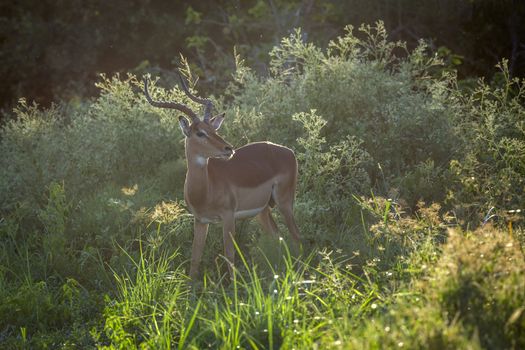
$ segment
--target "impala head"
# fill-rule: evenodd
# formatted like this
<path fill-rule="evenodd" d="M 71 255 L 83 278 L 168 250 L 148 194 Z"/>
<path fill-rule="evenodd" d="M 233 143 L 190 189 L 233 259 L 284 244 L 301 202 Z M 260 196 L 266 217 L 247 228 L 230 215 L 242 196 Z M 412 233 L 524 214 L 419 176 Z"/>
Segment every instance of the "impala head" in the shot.
<path fill-rule="evenodd" d="M 179 116 L 179 125 L 186 138 L 186 146 L 187 154 L 194 156 L 198 159 L 217 158 L 227 159 L 231 158 L 234 153 L 232 145 L 227 142 L 216 133 L 220 127 L 224 119 L 224 113 L 211 117 L 211 111 L 213 107 L 211 100 L 197 97 L 190 93 L 182 77 L 179 72 L 182 87 L 187 96 L 194 101 L 204 105 L 204 115 L 202 120 L 186 105 L 174 102 L 154 101 L 151 97 L 148 91 L 148 79 L 144 79 L 145 95 L 149 103 L 156 107 L 176 109 L 186 114 L 191 119 L 189 120 L 184 116 Z"/>
<path fill-rule="evenodd" d="M 234 152 L 232 146 L 216 133 L 220 127 L 224 118 L 224 113 L 210 119 L 209 121 L 204 121 L 196 120 L 191 123 L 183 116 L 179 116 L 179 124 L 182 131 L 186 137 L 186 149 L 193 155 L 204 158 L 215 158 L 230 159 Z"/>

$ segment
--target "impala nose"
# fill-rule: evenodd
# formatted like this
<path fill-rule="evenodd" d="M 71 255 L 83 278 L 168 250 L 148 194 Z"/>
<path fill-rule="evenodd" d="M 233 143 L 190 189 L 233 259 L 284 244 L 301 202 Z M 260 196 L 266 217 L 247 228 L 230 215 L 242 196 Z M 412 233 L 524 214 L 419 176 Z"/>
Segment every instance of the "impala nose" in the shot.
<path fill-rule="evenodd" d="M 235 153 L 232 147 L 230 146 L 225 146 L 224 150 L 226 155 L 226 156 L 231 157 Z"/>

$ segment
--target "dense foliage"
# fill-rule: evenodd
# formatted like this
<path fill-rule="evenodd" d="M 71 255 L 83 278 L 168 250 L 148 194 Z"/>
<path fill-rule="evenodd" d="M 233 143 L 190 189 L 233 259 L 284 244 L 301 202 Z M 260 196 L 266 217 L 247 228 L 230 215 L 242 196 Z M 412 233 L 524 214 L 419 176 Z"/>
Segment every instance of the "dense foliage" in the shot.
<path fill-rule="evenodd" d="M 258 225 L 248 221 L 238 224 L 237 240 L 239 257 L 234 281 L 227 283 L 221 269 L 219 227 L 211 228 L 204 256 L 204 274 L 200 283 L 189 285 L 186 275 L 193 225 L 181 199 L 185 168 L 182 138 L 173 111 L 153 109 L 142 96 L 142 81 L 133 75 L 98 78 L 99 98 L 42 109 L 22 99 L 15 111 L 16 117 L 3 126 L 0 137 L 0 337 L 0 347 L 63 348 L 261 348 L 525 348 L 525 270 L 523 216 L 516 210 L 525 207 L 525 131 L 524 82 L 510 76 L 507 61 L 500 62 L 498 80 L 489 85 L 483 80 L 466 86 L 423 42 L 408 50 L 403 43 L 389 41 L 381 21 L 372 26 L 348 27 L 324 49 L 306 41 L 298 29 L 270 51 L 270 77 L 262 77 L 237 55 L 233 78 L 223 93 L 212 97 L 227 115 L 223 135 L 237 146 L 256 140 L 270 140 L 295 149 L 300 169 L 296 213 L 303 238 L 302 254 L 261 234 Z M 178 88 L 164 90 L 153 81 L 152 92 L 156 98 L 182 101 L 198 109 Z M 496 215 L 481 225 L 487 212 Z"/>

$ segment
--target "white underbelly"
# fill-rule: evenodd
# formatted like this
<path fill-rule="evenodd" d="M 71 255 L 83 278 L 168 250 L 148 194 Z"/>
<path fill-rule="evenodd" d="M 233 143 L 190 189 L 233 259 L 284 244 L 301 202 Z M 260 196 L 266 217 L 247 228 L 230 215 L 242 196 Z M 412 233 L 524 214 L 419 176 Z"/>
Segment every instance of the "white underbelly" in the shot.
<path fill-rule="evenodd" d="M 221 221 L 220 217 L 207 218 L 205 217 L 200 217 L 199 216 L 198 221 L 204 224 L 215 224 L 221 222 Z"/>
<path fill-rule="evenodd" d="M 244 210 L 236 211 L 234 214 L 234 218 L 237 219 L 241 219 L 246 218 L 253 217 L 260 213 L 265 207 L 261 207 L 259 208 Z M 209 224 L 218 223 L 222 221 L 220 217 L 218 216 L 213 217 L 209 217 L 199 216 L 198 219 L 201 223 Z"/>
<path fill-rule="evenodd" d="M 261 212 L 264 208 L 265 207 L 260 207 L 262 208 L 258 208 L 246 210 L 237 211 L 234 215 L 235 219 L 239 219 L 251 217 L 255 216 Z"/>

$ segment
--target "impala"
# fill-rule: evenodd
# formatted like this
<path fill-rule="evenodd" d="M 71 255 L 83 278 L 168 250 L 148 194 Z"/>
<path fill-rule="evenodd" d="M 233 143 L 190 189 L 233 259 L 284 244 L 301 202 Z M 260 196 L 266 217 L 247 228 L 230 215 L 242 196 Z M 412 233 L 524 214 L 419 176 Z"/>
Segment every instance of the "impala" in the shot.
<path fill-rule="evenodd" d="M 297 162 L 293 151 L 286 147 L 269 142 L 257 142 L 248 144 L 235 150 L 232 146 L 216 133 L 224 119 L 224 113 L 211 117 L 213 105 L 211 100 L 192 95 L 179 73 L 183 91 L 192 100 L 204 106 L 203 120 L 185 104 L 174 102 L 154 101 L 149 94 L 147 78 L 144 82 L 145 95 L 149 103 L 156 107 L 177 109 L 187 115 L 191 120 L 179 115 L 179 125 L 185 137 L 185 151 L 187 163 L 187 170 L 184 188 L 184 195 L 187 206 L 194 216 L 194 234 L 189 276 L 196 279 L 203 252 L 209 224 L 223 222 L 223 231 L 224 255 L 227 260 L 230 274 L 232 274 L 235 253 L 233 240 L 235 232 L 235 219 L 257 216 L 264 230 L 274 237 L 278 237 L 278 228 L 271 214 L 271 208 L 277 206 L 295 243 L 299 243 L 300 238 L 293 212 L 293 208 L 297 178 Z"/>

